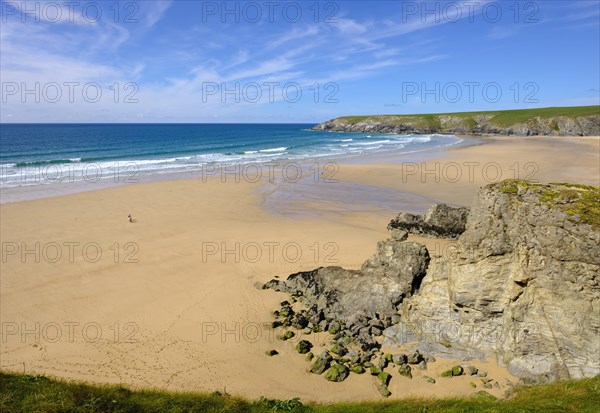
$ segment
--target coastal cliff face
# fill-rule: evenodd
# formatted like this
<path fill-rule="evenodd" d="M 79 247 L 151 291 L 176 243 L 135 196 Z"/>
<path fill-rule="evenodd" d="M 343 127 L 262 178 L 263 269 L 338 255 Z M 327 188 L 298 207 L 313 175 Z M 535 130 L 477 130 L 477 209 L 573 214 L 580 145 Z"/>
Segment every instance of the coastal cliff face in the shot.
<path fill-rule="evenodd" d="M 479 192 L 470 210 L 437 205 L 421 217 L 402 214 L 390 222 L 391 238 L 378 243 L 376 253 L 358 270 L 328 267 L 291 275 L 286 282 L 273 280 L 263 287 L 286 292 L 301 301 L 307 310 L 301 315 L 305 319 L 301 324 L 294 315 L 287 323 L 302 328 L 330 331 L 340 343 L 354 342 L 364 351 L 363 360 L 372 360 L 383 340 L 388 346 L 410 344 L 422 354 L 464 359 L 494 357 L 514 375 L 528 381 L 550 381 L 566 378 L 592 377 L 600 372 L 600 188 L 567 184 L 540 184 L 510 180 L 484 187 Z M 424 245 L 407 240 L 408 232 L 429 236 L 455 238 L 457 231 L 462 232 L 453 250 L 445 257 L 431 257 Z"/>
<path fill-rule="evenodd" d="M 536 185 L 523 182 L 510 181 L 489 186 L 481 190 L 473 204 L 467 221 L 466 230 L 459 239 L 455 251 L 446 258 L 437 258 L 432 261 L 418 293 L 403 302 L 401 313 L 408 326 L 418 337 L 423 349 L 433 353 L 464 357 L 493 354 L 517 377 L 537 381 L 589 377 L 600 373 L 600 249 L 599 212 L 600 194 L 599 188 L 567 185 Z"/>
<path fill-rule="evenodd" d="M 315 126 L 314 130 L 328 131 L 407 134 L 434 134 L 483 135 L 481 134 L 528 136 L 536 135 L 553 136 L 600 136 L 600 108 L 595 113 L 579 116 L 520 116 L 513 119 L 509 116 L 499 117 L 495 112 L 429 115 L 388 115 L 343 117 L 330 120 Z"/>

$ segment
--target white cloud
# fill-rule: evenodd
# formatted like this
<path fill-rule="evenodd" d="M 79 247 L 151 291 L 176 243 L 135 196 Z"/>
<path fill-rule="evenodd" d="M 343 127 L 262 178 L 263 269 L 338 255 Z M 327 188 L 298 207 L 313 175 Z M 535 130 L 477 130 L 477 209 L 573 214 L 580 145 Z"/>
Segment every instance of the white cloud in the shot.
<path fill-rule="evenodd" d="M 173 2 L 172 0 L 154 0 L 152 1 L 143 2 L 144 7 L 149 7 L 147 13 L 145 24 L 149 27 L 153 26 L 161 20 L 168 9 L 172 6 Z"/>
<path fill-rule="evenodd" d="M 346 34 L 354 35 L 363 33 L 367 32 L 368 28 L 366 26 L 356 22 L 355 20 L 344 18 L 339 18 L 337 23 L 334 25 L 341 33 Z"/>
<path fill-rule="evenodd" d="M 97 82 L 105 85 L 135 81 L 139 83 L 139 104 L 127 105 L 106 102 L 93 105 L 65 105 L 11 106 L 4 112 L 19 116 L 40 116 L 40 120 L 63 120 L 87 118 L 99 121 L 111 118 L 116 121 L 142 116 L 146 119 L 191 121 L 212 115 L 229 116 L 268 103 L 266 95 L 257 105 L 202 102 L 202 87 L 204 82 L 228 82 L 231 88 L 235 82 L 277 82 L 282 85 L 288 82 L 297 82 L 305 89 L 316 83 L 354 81 L 394 70 L 399 67 L 427 63 L 447 57 L 436 51 L 438 43 L 414 34 L 439 26 L 418 20 L 402 23 L 391 21 L 377 23 L 337 16 L 338 23 L 329 24 L 259 25 L 249 27 L 230 25 L 228 30 L 216 30 L 210 26 L 178 27 L 169 26 L 169 37 L 143 46 L 157 51 L 131 61 L 114 58 L 138 41 L 150 37 L 148 33 L 159 29 L 174 3 L 170 1 L 149 1 L 140 3 L 140 24 L 128 26 L 105 20 L 95 25 L 58 25 L 42 24 L 22 25 L 11 23 L 3 25 L 1 41 L 3 57 L 1 69 L 4 79 L 20 82 L 44 81 L 49 82 Z M 411 40 L 399 46 L 399 40 L 409 36 Z"/>
<path fill-rule="evenodd" d="M 513 27 L 504 27 L 494 26 L 488 35 L 488 38 L 493 39 L 501 39 L 513 36 L 517 33 L 517 29 Z"/>

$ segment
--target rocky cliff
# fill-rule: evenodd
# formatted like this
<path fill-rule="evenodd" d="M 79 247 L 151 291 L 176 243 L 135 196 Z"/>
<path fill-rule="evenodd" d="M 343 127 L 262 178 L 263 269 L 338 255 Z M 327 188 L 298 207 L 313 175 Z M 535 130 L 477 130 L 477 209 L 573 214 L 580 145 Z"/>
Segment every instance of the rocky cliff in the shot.
<path fill-rule="evenodd" d="M 446 114 L 418 115 L 397 115 L 351 116 L 338 118 L 327 121 L 315 126 L 313 130 L 352 132 L 414 134 L 434 134 L 483 135 L 481 134 L 528 136 L 535 135 L 558 136 L 600 136 L 600 107 L 564 108 L 550 108 L 535 110 L 524 110 Z"/>
<path fill-rule="evenodd" d="M 410 329 L 418 336 L 422 348 L 434 353 L 466 357 L 478 353 L 495 355 L 502 364 L 507 365 L 511 373 L 524 379 L 543 380 L 589 377 L 600 373 L 600 192 L 598 188 L 566 184 L 542 185 L 513 181 L 487 186 L 480 191 L 473 204 L 467 221 L 466 230 L 459 238 L 456 249 L 449 257 L 436 259 L 431 262 L 417 295 L 404 301 L 400 312 Z"/>
<path fill-rule="evenodd" d="M 388 345 L 416 342 L 419 354 L 467 359 L 493 356 L 513 374 L 526 380 L 540 381 L 594 376 L 600 372 L 600 188 L 566 184 L 537 184 L 521 181 L 506 181 L 485 187 L 478 194 L 470 210 L 440 206 L 434 207 L 423 216 L 409 219 L 401 215 L 391 222 L 392 238 L 378 243 L 376 253 L 358 270 L 329 267 L 291 275 L 287 281 L 272 280 L 264 287 L 286 292 L 302 302 L 306 309 L 296 314 L 286 306 L 283 324 L 310 331 L 328 330 L 335 335 L 336 346 L 347 346 L 355 342 L 365 353 L 358 358 L 369 363 L 375 356 L 384 336 Z M 453 251 L 445 257 L 431 257 L 425 246 L 407 239 L 407 231 L 428 235 L 453 237 L 464 229 Z M 458 224 L 447 218 L 456 217 Z"/>

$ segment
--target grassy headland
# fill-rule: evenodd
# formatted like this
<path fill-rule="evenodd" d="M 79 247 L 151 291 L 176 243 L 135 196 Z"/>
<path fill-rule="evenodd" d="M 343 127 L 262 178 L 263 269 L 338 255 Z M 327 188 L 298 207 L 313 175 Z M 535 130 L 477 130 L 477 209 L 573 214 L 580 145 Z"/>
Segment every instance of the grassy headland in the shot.
<path fill-rule="evenodd" d="M 403 115 L 377 115 L 345 116 L 333 119 L 316 126 L 316 130 L 335 130 L 353 132 L 437 133 L 486 134 L 533 135 L 580 135 L 585 136 L 596 135 L 600 134 L 600 106 L 582 106 L 578 107 L 558 107 L 512 110 L 446 113 Z"/>

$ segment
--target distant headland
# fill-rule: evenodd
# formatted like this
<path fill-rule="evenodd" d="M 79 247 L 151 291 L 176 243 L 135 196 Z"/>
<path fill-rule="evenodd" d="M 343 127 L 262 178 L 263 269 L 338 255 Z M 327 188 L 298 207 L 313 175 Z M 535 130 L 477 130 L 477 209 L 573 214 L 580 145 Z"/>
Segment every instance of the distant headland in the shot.
<path fill-rule="evenodd" d="M 324 130 L 350 132 L 395 133 L 406 134 L 428 134 L 435 133 L 469 135 L 564 136 L 600 136 L 600 106 L 580 106 L 578 107 L 558 107 L 512 110 L 430 114 L 386 115 L 346 116 L 326 121 L 315 126 L 313 130 Z"/>

